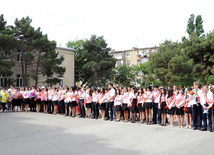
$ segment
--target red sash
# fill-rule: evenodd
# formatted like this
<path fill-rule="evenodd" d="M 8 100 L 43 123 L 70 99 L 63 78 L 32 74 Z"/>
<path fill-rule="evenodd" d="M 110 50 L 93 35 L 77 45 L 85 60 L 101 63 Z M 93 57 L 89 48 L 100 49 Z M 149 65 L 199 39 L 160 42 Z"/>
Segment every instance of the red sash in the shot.
<path fill-rule="evenodd" d="M 168 103 L 168 105 L 170 105 L 174 99 L 175 95 L 176 94 L 173 94 L 170 99 Z M 168 106 L 167 107 L 168 109 Z"/>
<path fill-rule="evenodd" d="M 200 98 L 197 93 L 195 92 L 197 94 L 196 98 L 198 99 L 198 102 L 196 103 L 200 102 Z"/>
<path fill-rule="evenodd" d="M 202 94 L 204 98 L 205 99 L 207 104 L 210 105 L 211 102 L 209 101 L 205 93 L 206 92 L 202 92 Z"/>
<path fill-rule="evenodd" d="M 104 94 L 99 98 L 99 103 L 102 99 L 105 95 L 106 95 L 106 93 Z"/>
<path fill-rule="evenodd" d="M 129 95 L 129 93 L 127 93 L 124 97 L 122 103 L 122 105 L 124 101 Z"/>
<path fill-rule="evenodd" d="M 153 102 L 156 100 L 161 93 L 160 90 L 153 99 Z"/>
<path fill-rule="evenodd" d="M 181 95 L 178 99 L 176 103 L 177 106 L 185 95 L 183 95 L 185 94 Z"/>
<path fill-rule="evenodd" d="M 110 90 L 109 93 L 109 100 L 111 98 L 110 94 Z M 114 100 L 114 98 L 111 99 Z"/>
<path fill-rule="evenodd" d="M 190 100 L 188 99 L 187 98 L 186 104 L 183 110 L 184 110 L 184 112 L 188 111 L 187 107 Z"/>
<path fill-rule="evenodd" d="M 119 94 L 115 99 L 115 102 L 114 107 L 116 107 L 116 105 L 115 105 L 120 96 Z"/>
<path fill-rule="evenodd" d="M 151 91 L 149 94 L 147 99 L 144 99 L 144 103 L 148 100 L 150 96 L 153 92 Z"/>
<path fill-rule="evenodd" d="M 82 104 L 84 105 L 88 104 L 87 103 L 91 98 L 91 96 L 90 96 L 86 99 L 85 103 Z"/>
<path fill-rule="evenodd" d="M 60 101 L 61 99 L 61 95 L 62 97 L 63 89 L 60 93 L 59 98 Z"/>
<path fill-rule="evenodd" d="M 160 108 L 162 103 L 165 98 L 165 95 L 161 97 L 161 101 L 159 107 Z"/>
<path fill-rule="evenodd" d="M 92 103 L 94 98 L 100 93 L 96 93 L 92 99 L 91 102 Z"/>
<path fill-rule="evenodd" d="M 137 103 L 137 107 L 140 106 L 138 105 L 142 98 L 143 98 L 144 94 L 143 94 L 138 98 Z"/>
<path fill-rule="evenodd" d="M 84 93 L 84 89 L 80 94 L 78 98 L 82 96 L 81 95 Z"/>

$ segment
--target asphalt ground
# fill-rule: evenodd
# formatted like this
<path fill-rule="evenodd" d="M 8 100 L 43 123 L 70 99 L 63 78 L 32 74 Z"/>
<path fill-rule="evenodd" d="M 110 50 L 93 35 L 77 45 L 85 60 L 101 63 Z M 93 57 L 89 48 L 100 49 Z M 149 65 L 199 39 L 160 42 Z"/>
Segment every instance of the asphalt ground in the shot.
<path fill-rule="evenodd" d="M 0 114 L 0 155 L 27 155 L 31 154 L 40 155 L 65 155 L 69 154 L 86 155 L 125 154 L 165 154 L 174 155 L 191 154 L 200 155 L 213 154 L 214 150 L 214 135 L 208 131 L 193 131 L 192 129 L 176 128 L 178 127 L 171 128 L 167 126 L 153 125 L 139 124 L 139 122 L 133 123 L 127 122 L 129 123 L 120 122 L 89 119 L 84 119 L 76 117 L 75 118 L 39 113 L 35 113 L 31 112 L 27 113 L 23 112 L 5 112 Z"/>

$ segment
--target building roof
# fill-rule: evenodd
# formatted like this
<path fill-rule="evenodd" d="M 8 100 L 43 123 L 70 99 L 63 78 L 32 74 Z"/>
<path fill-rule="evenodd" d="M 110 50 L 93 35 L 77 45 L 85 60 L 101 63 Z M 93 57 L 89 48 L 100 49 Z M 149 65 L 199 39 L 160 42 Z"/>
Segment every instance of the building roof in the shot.
<path fill-rule="evenodd" d="M 68 50 L 69 51 L 76 52 L 78 50 L 66 47 L 56 46 L 57 49 Z"/>

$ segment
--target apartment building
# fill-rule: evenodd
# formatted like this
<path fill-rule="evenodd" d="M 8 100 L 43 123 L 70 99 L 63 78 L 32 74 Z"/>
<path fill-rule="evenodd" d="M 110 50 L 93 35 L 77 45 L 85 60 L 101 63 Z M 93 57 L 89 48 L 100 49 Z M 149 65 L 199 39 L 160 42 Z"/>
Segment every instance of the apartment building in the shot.
<path fill-rule="evenodd" d="M 112 50 L 110 53 L 113 57 L 117 59 L 116 66 L 123 64 L 130 65 L 138 65 L 142 63 L 144 63 L 148 61 L 151 53 L 158 52 L 158 47 L 154 46 L 156 47 L 154 47 L 138 48 L 134 47 L 130 50 L 118 51 Z"/>
<path fill-rule="evenodd" d="M 5 75 L 0 74 L 0 87 L 9 87 L 9 84 L 13 82 L 14 86 L 19 88 L 23 86 L 22 70 L 21 65 L 21 56 L 19 52 L 16 52 L 12 51 L 9 55 L 5 55 L 4 52 L 1 52 L 3 61 L 11 61 L 15 62 L 15 66 L 11 69 L 13 72 L 12 76 L 8 77 Z M 57 46 L 55 50 L 59 53 L 58 56 L 60 57 L 64 56 L 64 60 L 61 65 L 62 66 L 66 68 L 65 74 L 59 77 L 56 77 L 60 79 L 60 83 L 52 87 L 62 85 L 74 86 L 74 77 L 75 71 L 74 73 L 75 65 L 75 59 L 74 61 L 75 53 L 75 49 L 68 48 L 62 47 Z M 47 77 L 40 74 L 38 80 L 38 85 L 39 87 L 48 85 L 48 83 L 44 82 L 48 79 L 46 78 L 53 78 L 57 76 L 55 75 L 52 77 Z M 28 76 L 27 82 L 27 86 L 31 86 L 35 85 L 35 80 L 30 76 Z M 30 67 L 29 72 L 35 72 L 35 68 L 31 68 Z"/>

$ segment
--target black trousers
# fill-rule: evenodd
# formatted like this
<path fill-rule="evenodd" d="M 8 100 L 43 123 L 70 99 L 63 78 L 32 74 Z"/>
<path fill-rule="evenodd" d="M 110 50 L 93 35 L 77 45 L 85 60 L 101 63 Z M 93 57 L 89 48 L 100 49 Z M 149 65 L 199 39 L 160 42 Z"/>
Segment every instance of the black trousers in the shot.
<path fill-rule="evenodd" d="M 8 109 L 6 107 L 6 103 L 1 103 L 3 112 L 5 109 Z"/>
<path fill-rule="evenodd" d="M 193 126 L 199 129 L 201 128 L 202 124 L 202 107 L 200 103 L 196 104 L 198 105 L 194 105 L 192 106 L 193 120 Z"/>
<path fill-rule="evenodd" d="M 52 100 L 48 100 L 48 109 L 49 113 L 53 114 L 54 110 L 54 106 Z"/>
<path fill-rule="evenodd" d="M 107 119 L 109 119 L 109 109 L 110 111 L 110 116 L 112 120 L 113 118 L 113 109 L 114 101 L 112 102 L 106 103 L 106 110 L 105 111 Z"/>
<path fill-rule="evenodd" d="M 36 110 L 36 106 L 35 97 L 33 97 L 32 99 L 31 97 L 32 110 L 33 111 L 35 112 Z"/>
<path fill-rule="evenodd" d="M 93 118 L 98 118 L 99 116 L 99 115 L 98 102 L 96 105 L 96 102 L 93 102 L 92 105 L 92 107 L 94 114 Z"/>
<path fill-rule="evenodd" d="M 84 103 L 84 99 L 79 99 L 79 100 L 78 104 L 79 102 L 80 113 L 81 117 L 85 117 L 86 116 L 85 112 L 85 108 L 83 104 Z"/>
<path fill-rule="evenodd" d="M 60 100 L 62 101 L 59 101 L 59 114 L 64 114 L 65 112 L 64 100 Z"/>

